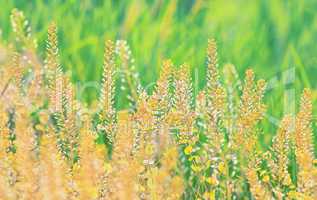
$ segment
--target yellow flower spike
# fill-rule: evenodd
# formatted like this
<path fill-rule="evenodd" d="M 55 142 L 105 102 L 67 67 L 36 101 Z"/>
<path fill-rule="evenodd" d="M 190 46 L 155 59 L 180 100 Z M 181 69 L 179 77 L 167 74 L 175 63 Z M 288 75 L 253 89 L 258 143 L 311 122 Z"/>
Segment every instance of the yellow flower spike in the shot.
<path fill-rule="evenodd" d="M 317 165 L 317 159 L 314 159 L 313 162 L 314 165 Z"/>
<path fill-rule="evenodd" d="M 291 185 L 290 188 L 291 189 L 296 189 L 296 186 L 295 185 Z"/>
<path fill-rule="evenodd" d="M 144 187 L 141 185 L 139 185 L 139 188 L 138 188 L 140 192 L 142 192 L 146 191 L 145 187 Z"/>
<path fill-rule="evenodd" d="M 223 162 L 219 163 L 218 167 L 218 171 L 222 174 L 225 170 L 225 164 L 226 163 Z"/>
<path fill-rule="evenodd" d="M 45 131 L 45 127 L 41 124 L 37 124 L 35 127 L 36 130 L 44 132 L 42 131 Z"/>
<path fill-rule="evenodd" d="M 209 160 L 208 160 L 205 165 L 207 167 L 209 167 L 211 165 L 211 161 Z"/>
<path fill-rule="evenodd" d="M 197 156 L 190 156 L 188 160 L 191 161 L 195 160 L 195 157 Z"/>
<path fill-rule="evenodd" d="M 150 155 L 154 153 L 154 149 L 153 145 L 147 145 L 145 149 L 145 153 L 148 155 Z"/>
<path fill-rule="evenodd" d="M 291 185 L 292 183 L 292 181 L 289 175 L 285 177 L 283 183 L 286 185 Z"/>
<path fill-rule="evenodd" d="M 298 197 L 298 193 L 295 191 L 291 191 L 289 192 L 288 193 L 288 197 L 290 197 L 292 199 L 296 199 Z"/>
<path fill-rule="evenodd" d="M 97 144 L 96 147 L 96 152 L 99 154 L 104 154 L 106 152 L 106 148 L 105 145 Z"/>
<path fill-rule="evenodd" d="M 180 136 L 178 143 L 181 144 L 188 144 L 189 142 L 189 140 L 185 138 L 181 138 Z"/>
<path fill-rule="evenodd" d="M 15 154 L 10 152 L 10 153 L 7 154 L 8 161 L 9 160 L 14 160 L 15 156 Z"/>
<path fill-rule="evenodd" d="M 270 181 L 270 177 L 267 175 L 265 175 L 262 180 L 264 183 L 268 183 Z"/>
<path fill-rule="evenodd" d="M 75 172 L 78 172 L 79 171 L 81 166 L 80 167 L 79 163 L 75 163 L 73 166 L 72 170 Z"/>
<path fill-rule="evenodd" d="M 216 199 L 215 196 L 215 190 L 213 190 L 209 192 L 205 192 L 204 195 L 204 199 L 211 200 L 215 200 Z"/>
<path fill-rule="evenodd" d="M 213 190 L 209 192 L 209 199 L 211 200 L 215 200 L 216 199 L 215 196 L 215 190 Z"/>
<path fill-rule="evenodd" d="M 201 167 L 200 167 L 196 165 L 191 165 L 191 169 L 195 172 L 197 172 L 201 171 Z"/>
<path fill-rule="evenodd" d="M 60 137 L 63 138 L 67 135 L 66 134 L 65 131 L 61 131 L 60 133 Z"/>
<path fill-rule="evenodd" d="M 190 145 L 188 146 L 184 149 L 184 153 L 187 155 L 191 154 L 193 149 L 194 148 Z"/>
<path fill-rule="evenodd" d="M 104 166 L 106 172 L 110 173 L 112 171 L 112 167 L 110 163 L 106 163 Z"/>
<path fill-rule="evenodd" d="M 209 176 L 206 180 L 207 184 L 208 182 L 209 184 L 214 186 L 218 184 L 218 181 L 216 177 L 214 176 L 210 177 Z"/>

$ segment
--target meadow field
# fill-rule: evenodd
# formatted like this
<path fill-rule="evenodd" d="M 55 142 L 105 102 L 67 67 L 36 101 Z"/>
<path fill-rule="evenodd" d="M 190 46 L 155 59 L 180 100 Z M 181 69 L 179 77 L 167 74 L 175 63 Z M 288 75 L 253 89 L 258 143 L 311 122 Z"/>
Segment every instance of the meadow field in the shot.
<path fill-rule="evenodd" d="M 0 200 L 30 199 L 116 199 L 147 199 L 151 200 L 170 199 L 294 199 L 317 200 L 317 151 L 316 114 L 317 36 L 317 0 L 271 0 L 246 1 L 238 0 L 133 0 L 35 1 L 0 0 Z"/>

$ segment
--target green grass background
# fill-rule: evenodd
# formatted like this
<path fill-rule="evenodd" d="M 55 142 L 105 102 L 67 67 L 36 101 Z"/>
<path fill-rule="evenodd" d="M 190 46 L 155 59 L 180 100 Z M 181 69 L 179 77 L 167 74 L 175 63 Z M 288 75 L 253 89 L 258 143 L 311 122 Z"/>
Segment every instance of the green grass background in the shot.
<path fill-rule="evenodd" d="M 252 67 L 256 73 L 258 77 L 268 80 L 270 84 L 265 100 L 269 107 L 268 115 L 279 118 L 286 112 L 285 107 L 292 110 L 294 103 L 291 93 L 289 103 L 286 97 L 285 92 L 294 92 L 297 100 L 301 91 L 304 87 L 316 88 L 317 62 L 317 0 L 311 0 L 209 0 L 93 0 L 84 0 L 80 1 L 72 0 L 35 0 L 31 1 L 11 0 L 0 0 L 0 27 L 2 31 L 1 41 L 5 43 L 11 40 L 13 36 L 10 24 L 10 12 L 15 7 L 23 11 L 26 17 L 30 20 L 34 35 L 37 39 L 39 44 L 39 54 L 44 58 L 45 42 L 48 24 L 52 21 L 56 21 L 58 25 L 62 64 L 65 69 L 72 69 L 72 77 L 74 82 L 84 83 L 101 80 L 101 76 L 104 38 L 128 40 L 143 86 L 156 80 L 163 60 L 169 58 L 176 64 L 188 63 L 192 68 L 193 76 L 202 88 L 204 84 L 206 46 L 208 38 L 215 37 L 218 43 L 220 68 L 227 63 L 234 63 L 241 77 L 247 68 Z M 283 77 L 288 69 L 295 69 L 294 81 L 284 84 Z M 98 91 L 89 89 L 85 94 L 84 99 L 90 102 L 98 96 Z M 264 130 L 270 133 L 276 128 L 267 117 L 264 122 Z M 193 75 L 197 69 L 198 79 Z M 126 105 L 117 105 L 122 108 Z"/>

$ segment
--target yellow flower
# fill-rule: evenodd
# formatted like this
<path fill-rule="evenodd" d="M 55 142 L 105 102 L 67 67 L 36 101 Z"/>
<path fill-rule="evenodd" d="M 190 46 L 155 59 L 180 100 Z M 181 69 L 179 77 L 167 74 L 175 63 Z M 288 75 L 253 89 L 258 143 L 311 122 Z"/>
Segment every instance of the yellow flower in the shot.
<path fill-rule="evenodd" d="M 143 186 L 139 184 L 138 187 L 139 191 L 142 192 L 146 191 L 145 187 L 143 187 Z"/>
<path fill-rule="evenodd" d="M 267 175 L 265 175 L 262 180 L 264 181 L 262 182 L 268 183 L 270 181 L 270 177 Z"/>
<path fill-rule="evenodd" d="M 292 199 L 296 199 L 298 196 L 298 192 L 294 191 L 290 191 L 288 194 L 288 198 L 289 197 Z"/>
<path fill-rule="evenodd" d="M 210 184 L 211 185 L 217 185 L 218 183 L 218 181 L 216 177 L 214 176 L 210 177 L 209 176 L 206 180 L 206 182 Z"/>
<path fill-rule="evenodd" d="M 187 155 L 191 154 L 192 150 L 193 150 L 192 146 L 188 145 L 190 146 L 188 146 L 184 149 L 184 153 Z"/>
<path fill-rule="evenodd" d="M 211 200 L 215 200 L 216 199 L 215 196 L 215 191 L 213 190 L 209 192 L 209 199 Z"/>
<path fill-rule="evenodd" d="M 200 180 L 202 183 L 206 181 L 206 177 L 205 176 L 201 176 L 200 179 Z"/>
<path fill-rule="evenodd" d="M 106 146 L 104 145 L 98 144 L 95 146 L 96 152 L 98 155 L 104 155 L 106 151 Z"/>
<path fill-rule="evenodd" d="M 104 164 L 105 171 L 110 173 L 112 171 L 112 167 L 111 164 L 107 163 Z"/>
<path fill-rule="evenodd" d="M 222 173 L 225 171 L 225 164 L 226 163 L 222 162 L 221 163 L 220 162 L 218 166 L 218 170 L 221 174 Z"/>
<path fill-rule="evenodd" d="M 195 161 L 199 159 L 199 157 L 197 156 L 190 156 L 189 159 L 189 161 Z"/>
<path fill-rule="evenodd" d="M 36 130 L 44 132 L 42 131 L 45 131 L 45 127 L 41 124 L 37 124 L 35 127 Z"/>
<path fill-rule="evenodd" d="M 153 145 L 149 144 L 150 145 L 147 145 L 145 149 L 145 153 L 148 155 L 150 155 L 154 153 L 154 149 Z"/>
<path fill-rule="evenodd" d="M 292 181 L 289 175 L 287 175 L 284 179 L 283 183 L 286 185 L 291 185 L 292 183 Z"/>
<path fill-rule="evenodd" d="M 197 172 L 201 171 L 201 167 L 200 167 L 197 165 L 191 165 L 191 169 L 195 172 Z"/>
<path fill-rule="evenodd" d="M 215 196 L 215 191 L 213 190 L 209 192 L 205 192 L 204 194 L 204 198 L 210 200 L 215 200 L 216 199 Z"/>
<path fill-rule="evenodd" d="M 296 186 L 292 184 L 291 186 L 290 184 L 290 189 L 295 189 L 296 187 Z"/>
<path fill-rule="evenodd" d="M 81 167 L 78 163 L 75 163 L 73 166 L 72 170 L 75 172 L 79 172 L 79 171 Z"/>

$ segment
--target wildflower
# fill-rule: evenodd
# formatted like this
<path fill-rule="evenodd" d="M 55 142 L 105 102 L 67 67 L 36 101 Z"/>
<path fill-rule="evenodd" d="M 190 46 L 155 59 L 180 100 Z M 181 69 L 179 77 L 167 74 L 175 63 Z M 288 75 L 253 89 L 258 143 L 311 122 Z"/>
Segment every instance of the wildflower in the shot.
<path fill-rule="evenodd" d="M 200 172 L 202 169 L 202 167 L 195 164 L 193 164 L 192 163 L 191 168 L 194 172 Z"/>
<path fill-rule="evenodd" d="M 130 101 L 130 105 L 134 105 L 136 102 L 138 98 L 139 93 L 138 92 L 142 87 L 139 79 L 139 75 L 136 71 L 133 57 L 131 56 L 132 54 L 129 46 L 125 40 L 118 40 L 115 45 L 115 53 L 121 58 L 122 64 L 122 68 L 121 70 L 122 74 L 121 78 L 122 76 L 121 82 L 126 84 L 122 87 L 124 88 L 127 87 L 129 92 L 128 100 Z"/>
<path fill-rule="evenodd" d="M 103 117 L 106 117 L 106 113 L 110 113 L 110 114 L 114 112 L 113 103 L 114 105 L 114 94 L 115 88 L 114 81 L 114 72 L 115 74 L 114 67 L 114 43 L 110 40 L 109 40 L 105 42 L 104 62 L 103 67 L 102 88 L 100 92 L 99 108 L 102 113 Z"/>
<path fill-rule="evenodd" d="M 236 133 L 233 138 L 234 144 L 234 148 L 240 149 L 239 147 L 243 146 L 247 148 L 241 150 L 246 154 L 250 154 L 254 153 L 254 149 L 256 145 L 257 136 L 253 130 L 255 126 L 262 118 L 266 110 L 266 106 L 262 102 L 263 95 L 265 88 L 265 83 L 263 80 L 259 80 L 256 85 L 254 79 L 254 72 L 251 70 L 246 70 L 246 76 L 244 86 L 242 94 L 240 101 L 240 110 L 237 122 L 238 129 Z"/>
<path fill-rule="evenodd" d="M 147 146 L 146 144 L 145 153 L 148 155 L 152 155 L 154 151 L 153 145 L 149 144 Z"/>
<path fill-rule="evenodd" d="M 223 162 L 219 163 L 218 168 L 219 173 L 222 174 L 225 170 L 225 164 L 226 163 Z"/>
<path fill-rule="evenodd" d="M 45 131 L 45 127 L 41 124 L 37 124 L 35 127 L 36 130 L 44 132 Z"/>
<path fill-rule="evenodd" d="M 303 92 L 301 99 L 300 110 L 296 117 L 295 128 L 295 146 L 296 146 L 295 150 L 296 158 L 299 169 L 298 175 L 297 176 L 297 180 L 298 188 L 308 196 L 317 197 L 317 173 L 314 173 L 314 168 L 313 164 L 314 160 L 313 143 L 312 129 L 311 125 L 312 115 L 312 105 L 311 94 L 310 90 L 306 89 Z"/>
<path fill-rule="evenodd" d="M 13 9 L 11 13 L 10 20 L 11 18 L 11 23 L 13 30 L 16 35 L 16 40 L 21 43 L 24 49 L 30 49 L 34 50 L 36 48 L 36 44 L 35 40 L 32 39 L 31 34 L 31 29 L 29 21 L 27 20 L 26 19 L 22 11 L 20 11 L 17 9 Z"/>
<path fill-rule="evenodd" d="M 207 81 L 205 91 L 205 110 L 207 131 L 207 135 L 210 148 L 217 152 L 220 151 L 220 147 L 223 141 L 224 136 L 220 133 L 218 129 L 220 128 L 219 124 L 221 123 L 222 119 L 225 102 L 225 92 L 223 87 L 221 86 L 219 77 L 218 66 L 217 48 L 216 41 L 213 39 L 208 40 L 207 57 L 207 72 L 206 77 Z"/>
<path fill-rule="evenodd" d="M 262 180 L 264 183 L 268 183 L 270 181 L 270 177 L 268 175 L 264 175 L 266 176 L 263 176 Z"/>
<path fill-rule="evenodd" d="M 211 190 L 210 192 L 205 192 L 204 195 L 204 199 L 211 200 L 215 200 L 216 199 L 216 195 L 215 190 Z"/>
<path fill-rule="evenodd" d="M 193 149 L 194 148 L 190 145 L 189 145 L 184 149 L 184 153 L 187 155 L 191 154 L 191 153 Z"/>
<path fill-rule="evenodd" d="M 297 199 L 299 197 L 299 193 L 295 191 L 291 190 L 293 191 L 288 192 L 288 197 L 291 199 Z"/>
<path fill-rule="evenodd" d="M 217 180 L 216 176 L 210 176 L 212 177 L 208 177 L 206 180 L 206 182 L 213 186 L 217 185 L 218 184 L 218 180 Z"/>
<path fill-rule="evenodd" d="M 107 163 L 103 166 L 105 167 L 105 171 L 108 173 L 110 173 L 112 171 L 112 167 L 111 164 Z"/>
<path fill-rule="evenodd" d="M 247 178 L 250 185 L 250 189 L 254 198 L 259 200 L 266 199 L 270 199 L 271 195 L 264 186 L 260 183 L 256 173 L 255 169 L 249 169 L 247 173 Z"/>

